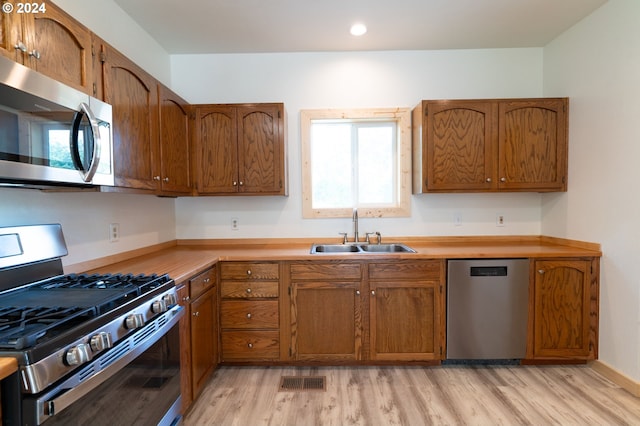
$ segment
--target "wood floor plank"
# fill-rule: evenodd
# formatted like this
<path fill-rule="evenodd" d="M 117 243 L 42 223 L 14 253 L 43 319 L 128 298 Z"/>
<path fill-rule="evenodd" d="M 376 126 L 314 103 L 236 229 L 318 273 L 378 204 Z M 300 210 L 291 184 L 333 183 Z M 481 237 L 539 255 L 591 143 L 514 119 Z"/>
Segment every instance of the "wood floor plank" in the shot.
<path fill-rule="evenodd" d="M 184 419 L 184 426 L 218 425 L 464 425 L 640 425 L 640 400 L 586 366 L 475 366 L 391 367 L 223 367 L 217 370 Z M 326 376 L 326 391 L 278 391 L 281 376 Z"/>

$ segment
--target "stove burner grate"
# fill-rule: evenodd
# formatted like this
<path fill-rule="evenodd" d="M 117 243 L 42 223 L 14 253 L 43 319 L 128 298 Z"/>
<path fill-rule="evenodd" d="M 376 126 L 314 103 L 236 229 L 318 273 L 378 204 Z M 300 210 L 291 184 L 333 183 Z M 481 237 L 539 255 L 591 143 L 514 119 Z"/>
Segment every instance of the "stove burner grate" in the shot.
<path fill-rule="evenodd" d="M 66 307 L 12 307 L 0 307 L 0 348 L 19 350 L 35 345 L 39 339 L 45 338 L 49 334 L 56 334 L 67 329 L 69 324 L 73 324 L 85 321 L 96 316 L 96 310 L 92 308 Z"/>

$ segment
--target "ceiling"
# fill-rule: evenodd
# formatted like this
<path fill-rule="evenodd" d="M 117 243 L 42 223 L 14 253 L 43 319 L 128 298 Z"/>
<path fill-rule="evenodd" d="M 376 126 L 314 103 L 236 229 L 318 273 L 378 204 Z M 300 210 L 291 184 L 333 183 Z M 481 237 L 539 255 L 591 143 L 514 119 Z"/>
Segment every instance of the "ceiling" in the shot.
<path fill-rule="evenodd" d="M 487 48 L 542 47 L 603 4 L 608 0 L 178 0 L 114 0 L 117 4 L 158 42 L 169 54 L 204 53 L 314 52 L 321 51 L 466 49 Z M 365 23 L 369 30 L 364 36 L 354 37 L 349 34 L 349 28 L 356 20 Z"/>

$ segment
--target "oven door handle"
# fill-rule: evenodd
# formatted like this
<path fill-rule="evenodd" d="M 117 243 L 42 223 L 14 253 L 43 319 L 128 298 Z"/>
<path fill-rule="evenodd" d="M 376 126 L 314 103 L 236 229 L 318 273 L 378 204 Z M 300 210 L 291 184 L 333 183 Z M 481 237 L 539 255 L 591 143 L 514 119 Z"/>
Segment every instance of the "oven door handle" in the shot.
<path fill-rule="evenodd" d="M 48 418 L 57 414 L 104 382 L 141 354 L 168 332 L 171 328 L 177 324 L 184 314 L 184 308 L 177 305 L 164 314 L 170 318 L 142 340 L 136 342 L 134 346 L 117 355 L 115 361 L 111 360 L 105 367 L 99 368 L 102 357 L 96 359 L 92 364 L 96 364 L 97 372 L 86 379 L 81 379 L 82 372 L 75 374 L 50 392 L 37 399 L 37 425 L 41 424 Z M 137 339 L 137 332 L 110 350 L 116 350 L 124 345 L 132 346 Z M 152 324 L 156 325 L 164 316 L 157 318 L 140 330 L 140 334 Z"/>

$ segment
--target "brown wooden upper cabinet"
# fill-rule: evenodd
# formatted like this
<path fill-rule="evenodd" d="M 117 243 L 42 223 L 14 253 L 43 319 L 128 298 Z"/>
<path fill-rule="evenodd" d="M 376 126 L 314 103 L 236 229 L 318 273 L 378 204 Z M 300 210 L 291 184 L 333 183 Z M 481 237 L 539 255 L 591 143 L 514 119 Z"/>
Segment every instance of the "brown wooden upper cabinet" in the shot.
<path fill-rule="evenodd" d="M 104 100 L 113 107 L 113 130 L 115 179 L 117 187 L 156 191 L 160 189 L 161 178 L 157 169 L 159 165 L 158 112 L 158 92 L 156 80 L 111 46 L 102 41 L 100 56 L 102 63 L 102 76 Z"/>
<path fill-rule="evenodd" d="M 189 104 L 162 84 L 158 84 L 160 140 L 160 172 L 154 176 L 160 177 L 161 192 L 166 195 L 175 194 L 191 194 L 192 184 L 190 161 L 189 136 Z"/>
<path fill-rule="evenodd" d="M 257 104 L 195 105 L 195 123 L 194 154 L 197 191 L 199 195 L 287 195 L 285 110 L 282 103 Z"/>
<path fill-rule="evenodd" d="M 422 101 L 413 111 L 413 193 L 440 192 L 470 192 L 515 191 L 547 192 L 567 190 L 568 98 L 539 98 L 534 99 L 458 100 Z"/>
<path fill-rule="evenodd" d="M 0 13 L 0 54 L 77 89 L 89 94 L 93 94 L 91 42 L 91 32 L 56 6 L 49 2 L 43 3 L 45 10 L 37 13 Z"/>

